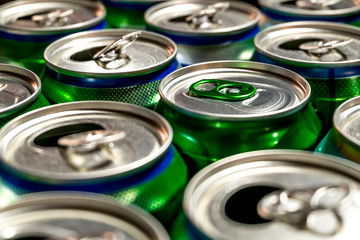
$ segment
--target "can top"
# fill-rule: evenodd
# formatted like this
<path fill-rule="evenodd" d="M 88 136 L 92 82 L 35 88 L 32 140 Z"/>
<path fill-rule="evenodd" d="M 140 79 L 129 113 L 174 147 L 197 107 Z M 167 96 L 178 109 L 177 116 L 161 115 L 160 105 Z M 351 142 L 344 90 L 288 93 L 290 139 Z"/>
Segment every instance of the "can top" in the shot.
<path fill-rule="evenodd" d="M 286 64 L 295 64 L 301 66 L 311 66 L 333 68 L 356 66 L 360 66 L 360 29 L 349 25 L 338 23 L 315 21 L 299 21 L 279 24 L 262 31 L 256 35 L 254 42 L 257 51 L 266 56 Z"/>
<path fill-rule="evenodd" d="M 285 16 L 310 17 L 342 17 L 350 15 L 357 15 L 360 11 L 360 2 L 357 0 L 257 0 L 261 7 L 274 11 L 277 13 L 281 13 Z"/>
<path fill-rule="evenodd" d="M 108 77 L 123 77 L 143 75 L 161 69 L 170 64 L 176 59 L 177 48 L 174 42 L 165 36 L 147 31 L 141 31 L 126 29 L 117 29 L 115 30 L 103 30 L 87 31 L 70 35 L 62 38 L 54 42 L 47 47 L 44 53 L 45 60 L 48 67 L 59 72 L 65 72 L 69 75 L 95 77 L 103 78 Z"/>
<path fill-rule="evenodd" d="M 34 102 L 40 93 L 41 89 L 41 82 L 38 76 L 32 72 L 24 68 L 19 67 L 5 64 L 0 64 L 0 117 L 4 117 L 18 111 L 23 108 L 29 106 L 33 102 Z"/>
<path fill-rule="evenodd" d="M 172 34 L 192 36 L 214 36 L 229 35 L 244 32 L 254 27 L 258 24 L 260 17 L 260 12 L 254 7 L 252 5 L 241 2 L 229 1 L 202 1 L 168 1 L 164 3 L 157 4 L 146 11 L 144 16 L 147 24 L 156 29 L 165 31 Z"/>
<path fill-rule="evenodd" d="M 161 81 L 159 90 L 161 97 L 167 104 L 185 113 L 202 118 L 229 119 L 240 120 L 263 119 L 289 115 L 305 106 L 310 96 L 310 87 L 307 81 L 297 74 L 286 69 L 266 64 L 252 62 L 230 61 L 217 61 L 197 64 L 182 68 L 170 74 Z"/>
<path fill-rule="evenodd" d="M 131 176 L 148 169 L 158 163 L 169 149 L 172 139 L 172 129 L 165 119 L 153 111 L 134 105 L 116 102 L 92 101 L 70 103 L 54 105 L 33 111 L 16 118 L 3 127 L 0 132 L 1 140 L 0 155 L 4 165 L 18 173 L 45 181 L 64 183 L 83 182 L 87 181 L 112 179 Z"/>
<path fill-rule="evenodd" d="M 336 131 L 342 135 L 345 139 L 348 142 L 356 148 L 360 150 L 360 97 L 355 97 L 345 102 L 338 107 L 335 112 L 333 116 L 333 124 Z"/>
<path fill-rule="evenodd" d="M 360 196 L 360 183 L 359 166 L 355 164 L 333 156 L 302 151 L 280 150 L 266 150 L 234 155 L 218 161 L 205 168 L 195 175 L 189 183 L 185 191 L 183 206 L 186 215 L 192 224 L 210 239 L 261 239 L 265 236 L 272 236 L 266 239 L 276 238 L 280 240 L 291 239 L 310 239 L 314 240 L 327 239 L 349 239 L 354 233 L 359 231 L 357 226 L 360 210 L 357 200 Z"/>
<path fill-rule="evenodd" d="M 43 35 L 58 34 L 76 30 L 80 30 L 86 28 L 97 25 L 104 20 L 106 12 L 104 6 L 98 1 L 76 0 L 78 1 L 66 0 L 51 1 L 49 0 L 17 0 L 0 6 L 0 30 L 11 33 L 26 35 Z"/>
<path fill-rule="evenodd" d="M 19 239 L 62 239 L 92 240 L 134 239 L 138 240 L 163 239 L 168 240 L 170 239 L 164 228 L 156 219 L 145 212 L 133 206 L 123 206 L 113 201 L 109 198 L 95 194 L 75 192 L 50 192 L 46 193 L 35 193 L 29 194 L 18 202 L 5 208 L 1 209 L 0 214 L 1 218 L 0 223 L 0 238 L 4 240 Z"/>

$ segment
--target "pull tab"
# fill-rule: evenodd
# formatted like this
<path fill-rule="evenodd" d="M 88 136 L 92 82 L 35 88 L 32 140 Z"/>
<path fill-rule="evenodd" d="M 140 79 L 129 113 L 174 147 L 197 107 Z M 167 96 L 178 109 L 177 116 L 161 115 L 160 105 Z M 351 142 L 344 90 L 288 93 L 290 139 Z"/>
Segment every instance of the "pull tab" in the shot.
<path fill-rule="evenodd" d="M 111 163 L 116 161 L 116 157 L 113 150 L 114 146 L 114 143 L 120 141 L 124 139 L 126 135 L 124 131 L 102 130 L 96 130 L 92 131 L 85 132 L 68 135 L 59 139 L 58 144 L 61 152 L 70 165 L 79 171 L 89 171 L 97 169 L 105 166 Z"/>
<path fill-rule="evenodd" d="M 297 0 L 295 5 L 301 8 L 313 10 L 317 10 L 326 9 L 342 1 L 343 0 Z"/>
<path fill-rule="evenodd" d="M 325 186 L 317 189 L 299 190 L 289 191 L 291 190 L 280 191 L 276 191 L 264 197 L 258 204 L 258 212 L 261 217 L 270 220 L 278 220 L 302 229 L 306 229 L 316 234 L 330 236 L 336 234 L 342 226 L 342 220 L 337 211 L 337 209 L 341 206 L 341 202 L 349 195 L 350 189 L 344 185 L 338 186 Z M 317 224 L 320 222 L 325 222 L 329 224 Z"/>
<path fill-rule="evenodd" d="M 216 79 L 204 79 L 192 84 L 189 89 L 190 93 L 194 94 L 197 96 L 217 99 L 234 101 L 239 100 L 244 100 L 249 98 L 255 95 L 256 91 L 255 87 L 249 84 L 229 81 L 222 80 Z"/>
<path fill-rule="evenodd" d="M 0 83 L 0 92 L 4 90 L 5 88 L 6 90 L 7 84 L 3 83 Z"/>
<path fill-rule="evenodd" d="M 67 24 L 69 20 L 68 17 L 68 16 L 74 13 L 74 10 L 72 9 L 66 9 L 60 10 L 62 9 L 59 9 L 55 10 L 50 12 L 50 13 L 39 15 L 33 15 L 31 18 L 32 21 L 36 23 L 40 26 L 45 27 L 56 25 L 63 26 Z"/>
<path fill-rule="evenodd" d="M 127 64 L 130 60 L 130 59 L 127 55 L 123 53 L 124 49 L 125 49 L 135 42 L 136 39 L 140 36 L 142 32 L 140 31 L 136 31 L 123 36 L 119 38 L 110 44 L 99 51 L 93 56 L 93 60 L 100 66 L 106 69 L 116 69 L 121 67 Z"/>
<path fill-rule="evenodd" d="M 343 61 L 347 59 L 346 55 L 335 49 L 337 47 L 346 45 L 353 41 L 353 39 L 346 39 L 342 40 L 330 40 L 312 41 L 306 42 L 299 45 L 299 49 L 305 51 L 311 57 L 318 61 L 329 61 L 334 62 L 339 61 Z"/>
<path fill-rule="evenodd" d="M 215 18 L 218 13 L 226 11 L 230 6 L 230 2 L 220 2 L 213 4 L 203 9 L 197 11 L 191 15 L 185 18 L 185 21 L 189 23 L 191 27 L 195 28 L 196 29 L 206 29 L 213 28 L 217 27 L 222 24 L 221 20 L 216 20 Z"/>

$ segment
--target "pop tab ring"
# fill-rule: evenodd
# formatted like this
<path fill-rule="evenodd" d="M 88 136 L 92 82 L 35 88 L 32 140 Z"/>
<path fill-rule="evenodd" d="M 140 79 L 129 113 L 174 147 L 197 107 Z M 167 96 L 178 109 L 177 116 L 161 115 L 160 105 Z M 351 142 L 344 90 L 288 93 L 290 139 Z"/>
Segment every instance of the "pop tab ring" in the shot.
<path fill-rule="evenodd" d="M 250 98 L 255 95 L 256 91 L 255 87 L 249 84 L 237 82 L 221 80 L 217 79 L 204 79 L 192 84 L 189 88 L 190 93 L 194 94 L 197 96 L 217 99 L 234 101 L 239 100 L 244 100 Z"/>
<path fill-rule="evenodd" d="M 127 64 L 130 60 L 130 58 L 125 54 L 123 52 L 125 49 L 135 42 L 136 39 L 138 39 L 142 32 L 141 31 L 137 31 L 125 35 L 119 38 L 107 46 L 102 49 L 93 56 L 93 59 L 97 64 L 105 69 L 116 69 L 121 67 Z"/>
<path fill-rule="evenodd" d="M 38 15 L 33 15 L 31 18 L 32 21 L 36 23 L 40 26 L 45 27 L 52 26 L 56 24 L 57 25 L 63 26 L 67 24 L 68 22 L 68 16 L 74 13 L 74 10 L 72 9 L 66 9 L 62 10 L 59 9 L 55 10 L 50 12 L 50 13 Z"/>
<path fill-rule="evenodd" d="M 230 6 L 230 2 L 219 2 L 214 4 L 210 5 L 203 9 L 197 11 L 191 15 L 185 18 L 185 21 L 189 23 L 191 27 L 195 28 L 196 29 L 202 29 L 213 28 L 217 26 L 221 25 L 222 22 L 220 20 L 216 20 L 215 18 L 218 13 L 226 11 Z"/>
<path fill-rule="evenodd" d="M 325 9 L 342 1 L 343 0 L 296 0 L 295 4 L 296 4 L 297 7 L 314 10 L 318 10 Z"/>

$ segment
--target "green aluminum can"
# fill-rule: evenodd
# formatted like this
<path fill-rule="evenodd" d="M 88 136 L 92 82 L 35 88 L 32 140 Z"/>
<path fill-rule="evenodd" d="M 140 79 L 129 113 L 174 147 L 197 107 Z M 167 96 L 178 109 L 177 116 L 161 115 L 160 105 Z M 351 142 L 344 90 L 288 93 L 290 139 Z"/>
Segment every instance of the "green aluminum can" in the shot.
<path fill-rule="evenodd" d="M 332 127 L 332 117 L 335 110 L 341 103 L 360 94 L 360 28 L 345 24 L 320 21 L 299 21 L 279 24 L 264 30 L 259 33 L 255 38 L 255 45 L 256 49 L 255 58 L 257 61 L 272 64 L 283 67 L 298 73 L 305 78 L 310 83 L 312 90 L 311 100 L 317 110 L 324 125 L 324 134 Z"/>
<path fill-rule="evenodd" d="M 166 0 L 101 0 L 105 6 L 107 11 L 106 18 L 108 25 L 113 28 L 120 28 L 145 29 L 146 25 L 145 21 L 144 16 L 145 11 L 152 6 L 158 3 L 165 1 Z"/>
<path fill-rule="evenodd" d="M 24 193 L 44 191 L 84 191 L 105 194 L 110 196 L 120 203 L 137 205 L 153 215 L 166 226 L 170 225 L 180 209 L 182 194 L 187 182 L 187 168 L 183 160 L 172 145 L 172 129 L 166 120 L 154 111 L 134 105 L 108 101 L 84 101 L 72 103 L 58 104 L 30 112 L 12 120 L 0 130 L 1 188 L 5 200 L 9 201 Z"/>
<path fill-rule="evenodd" d="M 112 30 L 103 30 L 89 31 L 73 34 L 54 42 L 45 49 L 46 70 L 43 78 L 44 94 L 50 102 L 59 103 L 90 100 L 104 100 L 126 102 L 146 107 L 153 108 L 159 99 L 158 87 L 161 79 L 179 67 L 176 57 L 177 49 L 173 41 L 161 35 L 146 31 L 137 31 L 126 29 L 116 29 Z"/>
<path fill-rule="evenodd" d="M 49 0 L 16 0 L 0 6 L 0 62 L 4 63 L 17 65 L 31 70 L 40 76 L 45 66 L 43 55 L 45 48 L 53 41 L 71 33 L 93 29 L 101 29 L 105 27 L 105 7 L 98 1 L 76 0 L 78 1 L 66 0 L 51 1 Z"/>
<path fill-rule="evenodd" d="M 309 101 L 311 91 L 308 82 L 296 73 L 271 65 L 252 62 L 230 61 L 217 61 L 198 64 L 182 68 L 164 78 L 160 85 L 160 91 L 161 99 L 155 109 L 169 121 L 174 130 L 174 142 L 188 161 L 189 171 L 194 172 L 219 159 L 237 153 L 263 149 L 312 149 L 317 142 L 322 126 L 318 117 Z"/>
<path fill-rule="evenodd" d="M 41 82 L 38 76 L 32 72 L 26 69 L 21 67 L 4 64 L 0 64 L 0 128 L 6 124 L 7 122 L 20 115 L 26 112 L 39 108 L 50 105 L 46 98 L 42 95 L 41 90 Z"/>

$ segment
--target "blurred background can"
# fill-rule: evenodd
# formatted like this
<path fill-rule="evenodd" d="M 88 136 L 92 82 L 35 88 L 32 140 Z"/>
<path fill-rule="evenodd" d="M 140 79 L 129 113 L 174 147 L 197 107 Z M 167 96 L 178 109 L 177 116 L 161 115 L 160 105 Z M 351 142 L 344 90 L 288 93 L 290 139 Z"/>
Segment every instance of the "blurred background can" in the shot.
<path fill-rule="evenodd" d="M 159 34 L 146 31 L 137 31 L 126 29 L 115 29 L 113 30 L 101 30 L 76 33 L 58 40 L 49 45 L 45 51 L 46 69 L 43 84 L 44 93 L 50 102 L 59 103 L 89 100 L 105 100 L 125 102 L 153 108 L 159 99 L 158 87 L 161 79 L 179 67 L 176 57 L 177 49 L 175 43 L 170 39 Z"/>
<path fill-rule="evenodd" d="M 47 193 L 36 193 L 28 194 L 16 203 L 0 210 L 0 239 L 4 240 L 17 239 L 89 239 L 107 240 L 126 239 L 161 240 L 170 240 L 169 236 L 164 228 L 156 219 L 145 212 L 133 206 L 121 206 L 105 196 L 80 192 L 64 192 L 60 193 L 52 192 Z"/>
<path fill-rule="evenodd" d="M 24 193 L 44 191 L 83 191 L 101 193 L 111 196 L 117 201 L 124 204 L 134 204 L 144 209 L 155 216 L 166 226 L 170 224 L 179 210 L 183 191 L 187 182 L 187 169 L 183 160 L 171 144 L 173 133 L 171 127 L 165 119 L 153 111 L 135 105 L 115 102 L 93 101 L 58 104 L 30 112 L 15 119 L 3 127 L 0 132 L 0 150 L 2 183 L 4 192 L 13 198 Z"/>
<path fill-rule="evenodd" d="M 255 44 L 256 48 L 255 59 L 258 61 L 272 64 L 280 66 L 296 72 L 307 79 L 311 86 L 312 91 L 311 100 L 319 113 L 319 115 L 324 124 L 324 131 L 326 132 L 332 127 L 332 116 L 335 110 L 340 104 L 349 99 L 360 94 L 360 51 L 360 29 L 346 24 L 325 22 L 299 21 L 301 22 L 294 22 L 279 24 L 260 32 L 255 38 Z"/>
<path fill-rule="evenodd" d="M 332 240 L 349 239 L 360 233 L 357 222 L 359 218 L 360 208 L 357 202 L 360 195 L 360 166 L 326 154 L 315 154 L 306 151 L 274 150 L 266 150 L 234 155 L 221 160 L 205 168 L 192 178 L 186 189 L 183 204 L 184 214 L 179 218 L 171 233 L 171 239 L 175 240 L 222 239 L 226 240 L 239 239 L 268 240 L 273 239 L 282 240 L 289 239 L 316 240 L 327 239 Z"/>
<path fill-rule="evenodd" d="M 0 45 L 2 46 L 0 50 L 0 62 L 21 66 L 29 69 L 40 75 L 45 66 L 43 55 L 46 46 L 53 41 L 71 33 L 92 29 L 101 29 L 105 27 L 105 7 L 98 1 L 76 0 L 78 1 L 64 0 L 53 1 L 47 0 L 16 0 L 0 6 Z"/>
<path fill-rule="evenodd" d="M 259 32 L 259 27 L 260 13 L 256 7 L 240 1 L 168 1 L 164 3 L 160 3 L 148 9 L 145 13 L 145 19 L 148 29 L 165 35 L 174 40 L 178 47 L 178 60 L 184 66 L 207 61 L 224 60 L 251 60 L 255 50 L 253 40 L 255 34 Z"/>
<path fill-rule="evenodd" d="M 360 2 L 356 0 L 284 0 L 258 0 L 260 8 L 266 17 L 265 20 L 265 28 L 282 22 L 301 21 L 325 21 L 346 23 L 351 25 L 360 26 Z"/>
<path fill-rule="evenodd" d="M 4 125 L 9 121 L 18 116 L 26 112 L 39 108 L 50 105 L 50 104 L 41 92 L 41 82 L 38 76 L 32 72 L 24 68 L 16 66 L 5 64 L 0 64 L 0 128 Z"/>
<path fill-rule="evenodd" d="M 360 96 L 351 99 L 345 102 L 337 108 L 333 116 L 333 127 L 317 147 L 315 151 L 318 152 L 330 154 L 341 157 L 346 158 L 355 162 L 360 163 Z"/>
<path fill-rule="evenodd" d="M 298 74 L 276 66 L 252 62 L 230 61 L 217 61 L 193 65 L 179 69 L 163 79 L 160 85 L 160 92 L 161 98 L 155 110 L 164 116 L 170 123 L 174 130 L 174 143 L 188 162 L 189 171 L 195 172 L 213 162 L 230 155 L 254 150 L 286 148 L 291 149 L 312 149 L 316 146 L 322 126 L 318 117 L 309 101 L 311 91 L 308 82 Z"/>
<path fill-rule="evenodd" d="M 108 25 L 113 28 L 124 28 L 141 29 L 145 29 L 146 25 L 144 17 L 144 14 L 147 9 L 156 4 L 166 0 L 102 0 L 102 1 L 106 8 L 107 13 L 106 18 Z"/>

